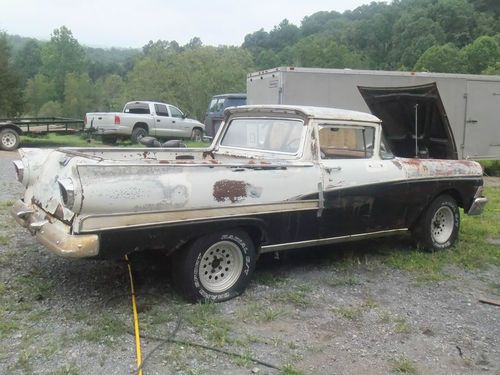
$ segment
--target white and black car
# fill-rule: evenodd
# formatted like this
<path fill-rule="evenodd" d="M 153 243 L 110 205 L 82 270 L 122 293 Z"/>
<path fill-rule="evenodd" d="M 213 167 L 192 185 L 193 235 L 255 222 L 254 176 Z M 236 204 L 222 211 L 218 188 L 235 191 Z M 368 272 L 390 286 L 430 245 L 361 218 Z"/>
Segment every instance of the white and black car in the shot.
<path fill-rule="evenodd" d="M 273 105 L 269 106 L 243 106 L 226 110 L 222 128 L 210 147 L 205 149 L 159 148 L 122 149 L 62 148 L 53 150 L 21 149 L 22 160 L 15 162 L 18 178 L 26 187 L 25 197 L 14 204 L 12 212 L 18 223 L 25 227 L 52 252 L 65 257 L 119 258 L 131 252 L 154 249 L 161 250 L 174 257 L 173 278 L 188 300 L 227 300 L 243 292 L 251 277 L 259 254 L 270 252 L 411 232 L 422 248 L 433 250 L 451 247 L 458 238 L 460 220 L 459 207 L 471 215 L 481 213 L 487 199 L 482 196 L 482 169 L 478 163 L 471 161 L 395 157 L 390 151 L 379 119 L 371 114 L 327 108 Z M 433 157 L 432 146 L 424 155 Z M 444 141 L 437 143 L 442 151 Z"/>

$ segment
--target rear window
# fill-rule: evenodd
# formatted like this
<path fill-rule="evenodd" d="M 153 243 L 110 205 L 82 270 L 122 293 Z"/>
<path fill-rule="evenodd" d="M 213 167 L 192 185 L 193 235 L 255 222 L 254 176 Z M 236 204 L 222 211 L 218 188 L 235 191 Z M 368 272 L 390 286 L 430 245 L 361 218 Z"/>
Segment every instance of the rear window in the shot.
<path fill-rule="evenodd" d="M 129 103 L 125 106 L 124 113 L 143 114 L 150 114 L 149 104 L 145 103 Z"/>
<path fill-rule="evenodd" d="M 246 98 L 226 98 L 225 104 L 225 108 L 235 106 L 241 106 L 246 104 Z"/>
<path fill-rule="evenodd" d="M 221 143 L 222 146 L 228 147 L 248 149 L 285 153 L 290 154 L 296 154 L 299 150 L 303 134 L 304 124 L 301 120 L 258 118 L 242 118 L 240 119 L 234 119 L 229 125 Z"/>

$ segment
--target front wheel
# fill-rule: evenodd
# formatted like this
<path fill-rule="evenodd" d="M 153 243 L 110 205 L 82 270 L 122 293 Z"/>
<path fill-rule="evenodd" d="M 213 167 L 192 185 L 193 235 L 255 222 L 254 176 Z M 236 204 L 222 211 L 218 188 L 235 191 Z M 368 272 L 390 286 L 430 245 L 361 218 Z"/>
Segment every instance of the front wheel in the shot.
<path fill-rule="evenodd" d="M 18 133 L 14 130 L 9 128 L 7 128 L 0 131 L 0 149 L 7 151 L 12 151 L 18 148 L 20 142 L 20 138 Z"/>
<path fill-rule="evenodd" d="M 460 216 L 459 209 L 455 200 L 450 195 L 441 195 L 433 201 L 424 213 L 414 230 L 413 234 L 419 245 L 423 250 L 432 251 L 446 249 L 454 245 L 458 238 L 460 222 Z"/>
<path fill-rule="evenodd" d="M 205 301 L 222 302 L 233 298 L 241 294 L 246 288 L 250 280 L 255 267 L 256 257 L 254 244 L 248 235 L 243 230 L 229 230 L 204 236 L 199 238 L 185 248 L 174 254 L 173 265 L 173 279 L 179 291 L 190 301 Z"/>

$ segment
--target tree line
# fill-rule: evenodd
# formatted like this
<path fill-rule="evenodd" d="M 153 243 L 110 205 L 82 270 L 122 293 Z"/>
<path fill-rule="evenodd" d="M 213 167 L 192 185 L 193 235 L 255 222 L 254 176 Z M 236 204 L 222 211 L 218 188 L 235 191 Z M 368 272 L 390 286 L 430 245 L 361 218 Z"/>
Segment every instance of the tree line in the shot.
<path fill-rule="evenodd" d="M 299 27 L 285 20 L 268 32 L 262 29 L 247 35 L 241 46 L 204 46 L 199 38 L 195 37 L 185 45 L 165 40 L 151 41 L 140 50 L 101 49 L 85 47 L 79 44 L 67 27 L 63 26 L 53 31 L 49 42 L 42 42 L 32 39 L 27 41 L 2 33 L 0 39 L 0 116 L 24 115 L 81 117 L 88 111 L 119 111 L 128 100 L 158 100 L 177 105 L 192 116 L 202 120 L 210 97 L 214 94 L 245 91 L 246 73 L 278 66 L 291 66 L 387 70 L 411 70 L 454 73 L 500 74 L 500 2 L 496 0 L 394 0 L 391 4 L 374 2 L 343 13 L 325 11 L 304 17 Z"/>

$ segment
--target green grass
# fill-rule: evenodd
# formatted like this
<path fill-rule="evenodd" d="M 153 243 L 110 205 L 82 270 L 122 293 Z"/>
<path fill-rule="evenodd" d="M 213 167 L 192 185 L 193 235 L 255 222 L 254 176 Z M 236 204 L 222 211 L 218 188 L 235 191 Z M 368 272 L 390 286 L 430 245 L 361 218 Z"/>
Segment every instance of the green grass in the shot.
<path fill-rule="evenodd" d="M 311 300 L 310 295 L 313 290 L 311 286 L 305 284 L 294 287 L 290 290 L 284 293 L 280 293 L 280 294 L 276 296 L 275 300 L 284 303 L 292 304 L 298 307 L 305 308 L 311 305 Z"/>
<path fill-rule="evenodd" d="M 490 176 L 500 176 L 500 160 L 482 160 L 478 162 L 482 165 L 485 175 Z"/>
<path fill-rule="evenodd" d="M 237 314 L 240 319 L 244 321 L 251 320 L 249 321 L 264 322 L 271 322 L 288 315 L 288 311 L 284 309 L 279 306 L 271 306 L 267 303 L 261 302 L 250 302 L 238 310 Z"/>
<path fill-rule="evenodd" d="M 417 282 L 434 282 L 449 279 L 454 277 L 446 272 L 446 266 L 453 265 L 469 269 L 475 269 L 490 265 L 500 265 L 500 246 L 488 243 L 489 238 L 500 238 L 500 188 L 496 187 L 485 188 L 485 194 L 489 200 L 482 215 L 476 216 L 461 215 L 462 220 L 458 244 L 451 249 L 430 253 L 422 252 L 415 249 L 407 250 L 387 248 L 384 252 L 388 255 L 383 261 L 391 267 L 415 273 Z"/>
<path fill-rule="evenodd" d="M 305 372 L 296 368 L 292 365 L 290 364 L 286 364 L 282 369 L 281 375 L 305 375 Z"/>
<path fill-rule="evenodd" d="M 88 135 L 83 133 L 79 134 L 69 134 L 47 133 L 49 134 L 37 135 L 33 135 L 21 136 L 21 147 L 41 147 L 39 148 L 48 147 L 112 147 L 103 143 L 99 137 L 95 137 L 89 138 Z M 122 140 L 113 145 L 117 147 L 145 147 L 140 144 L 134 144 L 128 140 Z M 188 147 L 200 148 L 201 147 L 208 147 L 209 143 L 189 141 L 187 139 L 185 142 Z"/>
<path fill-rule="evenodd" d="M 99 317 L 96 317 L 88 322 L 89 327 L 81 330 L 78 333 L 78 338 L 86 341 L 103 343 L 107 345 L 111 345 L 118 342 L 118 337 L 119 337 L 127 333 L 129 326 L 111 313 L 100 313 Z"/>
<path fill-rule="evenodd" d="M 404 374 L 409 374 L 414 375 L 418 374 L 418 371 L 413 362 L 403 355 L 401 355 L 393 360 L 391 364 L 391 366 L 392 372 Z"/>

